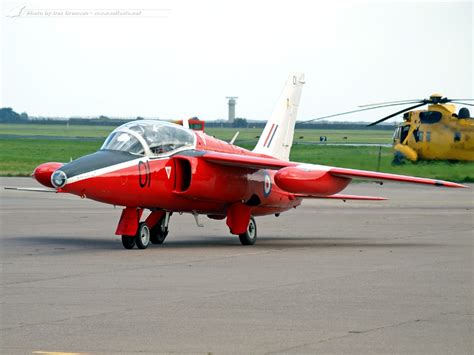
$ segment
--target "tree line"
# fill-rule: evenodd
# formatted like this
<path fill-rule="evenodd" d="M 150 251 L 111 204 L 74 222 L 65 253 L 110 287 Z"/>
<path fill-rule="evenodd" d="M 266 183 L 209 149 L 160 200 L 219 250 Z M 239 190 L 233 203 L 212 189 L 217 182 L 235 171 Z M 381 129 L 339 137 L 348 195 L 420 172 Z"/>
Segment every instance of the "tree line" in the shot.
<path fill-rule="evenodd" d="M 64 124 L 67 122 L 72 125 L 97 125 L 118 126 L 133 119 L 127 120 L 107 117 L 102 115 L 96 118 L 66 118 L 62 119 L 42 118 L 40 119 L 36 118 L 32 119 L 26 112 L 20 114 L 16 112 L 11 108 L 0 108 L 0 123 L 31 123 L 54 124 Z M 365 127 L 366 123 L 362 122 L 316 122 L 306 123 L 301 121 L 296 123 L 296 129 L 360 129 Z M 205 121 L 206 127 L 239 128 L 264 128 L 266 121 L 250 121 L 244 118 L 237 118 L 232 122 L 224 120 L 210 121 Z M 394 124 L 382 124 L 369 128 L 377 130 L 394 130 Z M 136 120 L 140 120 L 145 119 L 142 117 L 136 117 Z"/>

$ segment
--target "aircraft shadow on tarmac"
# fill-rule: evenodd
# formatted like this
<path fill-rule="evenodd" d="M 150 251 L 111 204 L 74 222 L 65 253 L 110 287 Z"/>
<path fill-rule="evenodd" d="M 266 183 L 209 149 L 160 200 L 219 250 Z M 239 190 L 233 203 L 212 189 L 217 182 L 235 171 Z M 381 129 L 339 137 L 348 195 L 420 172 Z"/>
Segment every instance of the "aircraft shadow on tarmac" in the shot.
<path fill-rule="evenodd" d="M 391 248 L 420 247 L 441 246 L 437 243 L 428 243 L 410 242 L 408 238 L 398 241 L 383 239 L 376 240 L 370 239 L 339 237 L 330 238 L 326 237 L 261 237 L 254 246 L 246 247 L 241 245 L 237 238 L 232 238 L 220 236 L 209 238 L 194 238 L 175 240 L 167 240 L 163 245 L 151 245 L 148 249 L 182 249 L 205 248 L 226 248 L 233 247 L 248 250 L 253 248 L 257 249 L 276 249 L 280 250 L 302 248 L 312 248 L 316 249 L 321 248 L 337 247 L 344 248 Z M 29 236 L 18 238 L 8 238 L 4 239 L 2 244 L 17 245 L 36 247 L 48 247 L 53 250 L 56 249 L 67 250 L 71 248 L 83 250 L 113 250 L 118 249 L 123 251 L 121 243 L 118 239 L 92 239 L 89 237 L 72 237 Z"/>

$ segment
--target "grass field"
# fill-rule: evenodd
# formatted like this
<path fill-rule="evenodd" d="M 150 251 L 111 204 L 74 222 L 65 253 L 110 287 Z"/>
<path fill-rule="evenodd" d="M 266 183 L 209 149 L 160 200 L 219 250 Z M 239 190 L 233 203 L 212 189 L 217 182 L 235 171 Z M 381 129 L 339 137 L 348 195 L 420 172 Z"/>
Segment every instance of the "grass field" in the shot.
<path fill-rule="evenodd" d="M 335 130 L 301 129 L 295 130 L 294 141 L 296 143 L 313 142 L 319 142 L 321 136 L 326 136 L 329 143 L 371 143 L 386 144 L 390 143 L 393 132 L 389 130 Z M 208 134 L 213 135 L 221 139 L 229 141 L 232 138 L 236 131 L 240 132 L 236 142 L 252 142 L 256 143 L 258 139 L 257 137 L 261 134 L 261 129 L 253 128 L 243 129 L 210 128 L 206 130 Z"/>
<path fill-rule="evenodd" d="M 67 162 L 71 160 L 98 150 L 103 143 L 100 141 L 83 141 L 46 139 L 30 139 L 17 138 L 13 139 L 0 139 L 0 176 L 26 176 L 31 174 L 35 167 L 44 162 Z"/>
<path fill-rule="evenodd" d="M 48 136 L 79 137 L 97 137 L 104 138 L 116 127 L 112 126 L 78 125 L 74 125 L 66 126 L 68 125 L 50 124 L 0 124 L 0 135 L 6 135 L 31 136 L 35 135 L 44 136 Z"/>
<path fill-rule="evenodd" d="M 58 125 L 34 124 L 0 124 L 0 135 L 31 136 L 72 137 L 105 138 L 116 127 L 112 126 Z M 390 143 L 393 131 L 387 130 L 325 130 L 299 129 L 295 131 L 295 142 L 319 142 L 319 136 L 327 136 L 328 142 L 339 143 L 378 143 L 385 144 Z M 249 143 L 256 142 L 258 136 L 262 133 L 260 128 L 237 129 L 221 128 L 207 128 L 206 133 L 228 141 L 234 136 L 235 132 L 240 131 L 237 141 Z"/>
<path fill-rule="evenodd" d="M 95 151 L 100 148 L 102 141 L 114 127 L 92 126 L 79 126 L 71 127 L 51 125 L 0 125 L 0 135 L 16 135 L 16 138 L 0 138 L 0 176 L 29 176 L 36 166 L 43 162 L 52 161 L 66 162 Z M 370 170 L 377 170 L 388 172 L 456 181 L 474 181 L 474 163 L 423 162 L 413 163 L 409 162 L 399 166 L 391 166 L 392 152 L 391 148 L 374 146 L 332 146 L 295 144 L 292 150 L 291 160 L 295 161 Z M 295 135 L 295 143 L 304 142 L 318 142 L 321 135 L 327 136 L 329 142 L 366 143 L 376 143 L 385 144 L 390 143 L 392 131 L 350 130 L 327 130 L 323 131 L 315 130 L 296 130 Z M 259 129 L 241 130 L 237 144 L 249 149 L 253 148 L 260 133 Z M 225 140 L 230 140 L 236 129 L 207 129 L 207 133 Z M 90 141 L 81 139 L 63 139 L 63 137 L 89 137 L 98 139 Z M 35 135 L 52 137 L 47 139 L 30 138 Z M 379 163 L 379 148 L 381 153 Z M 26 138 L 21 136 L 31 136 Z"/>

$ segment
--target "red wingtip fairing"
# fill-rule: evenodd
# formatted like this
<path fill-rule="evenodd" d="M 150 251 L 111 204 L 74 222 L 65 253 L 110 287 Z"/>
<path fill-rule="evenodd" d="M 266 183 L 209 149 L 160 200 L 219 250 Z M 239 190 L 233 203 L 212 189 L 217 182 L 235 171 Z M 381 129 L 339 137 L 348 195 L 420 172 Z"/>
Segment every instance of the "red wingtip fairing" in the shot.
<path fill-rule="evenodd" d="M 63 166 L 63 163 L 55 162 L 49 162 L 40 165 L 36 167 L 32 175 L 38 182 L 45 186 L 52 188 L 54 187 L 51 182 L 51 176 L 53 172 L 62 166 Z"/>

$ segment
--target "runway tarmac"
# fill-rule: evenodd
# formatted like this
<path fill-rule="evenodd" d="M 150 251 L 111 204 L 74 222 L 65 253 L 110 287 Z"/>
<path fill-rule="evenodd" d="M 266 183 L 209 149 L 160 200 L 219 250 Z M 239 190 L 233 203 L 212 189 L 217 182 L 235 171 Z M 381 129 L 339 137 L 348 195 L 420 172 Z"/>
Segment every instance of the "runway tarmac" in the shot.
<path fill-rule="evenodd" d="M 473 269 L 474 185 L 469 189 L 450 189 L 393 184 L 352 184 L 347 193 L 389 197 L 388 201 L 376 202 L 312 200 L 281 216 L 257 218 L 259 238 L 255 246 L 241 246 L 237 238 L 229 234 L 224 222 L 201 218 L 206 227 L 198 228 L 190 215 L 173 215 L 166 244 L 142 250 L 125 250 L 114 233 L 121 210 L 73 196 L 44 193 L 4 191 L 2 186 L 39 186 L 30 178 L 2 178 L 0 184 L 1 260 L 0 353 L 5 354 L 43 354 L 52 352 L 102 354 L 209 353 L 334 353 L 381 354 L 385 353 L 466 354 L 473 352 Z"/>

